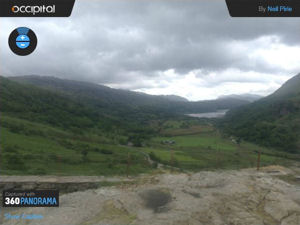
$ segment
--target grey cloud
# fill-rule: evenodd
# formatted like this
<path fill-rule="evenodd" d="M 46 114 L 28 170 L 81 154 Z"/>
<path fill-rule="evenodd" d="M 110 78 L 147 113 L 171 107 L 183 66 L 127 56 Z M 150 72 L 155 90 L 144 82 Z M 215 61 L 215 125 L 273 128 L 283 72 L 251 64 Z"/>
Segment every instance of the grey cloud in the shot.
<path fill-rule="evenodd" d="M 277 65 L 267 65 L 263 62 L 249 59 L 248 53 L 231 48 L 229 44 L 236 41 L 247 44 L 251 41 L 263 36 L 276 35 L 285 45 L 300 45 L 300 20 L 294 18 L 290 19 L 258 18 L 230 18 L 224 0 L 201 0 L 197 1 L 185 0 L 152 1 L 140 0 L 97 0 L 91 1 L 77 0 L 72 17 L 60 19 L 52 19 L 48 18 L 40 19 L 1 19 L 5 26 L 0 34 L 1 48 L 0 59 L 5 59 L 5 64 L 0 66 L 0 73 L 6 75 L 16 75 L 35 74 L 59 76 L 65 78 L 83 80 L 99 83 L 122 83 L 129 88 L 144 87 L 148 85 L 142 82 L 144 78 L 159 78 L 159 71 L 173 69 L 178 73 L 184 75 L 190 71 L 200 69 L 204 71 L 221 71 L 231 68 L 236 68 L 242 71 L 254 71 L 268 73 L 278 72 Z M 21 25 L 27 25 L 37 32 L 39 40 L 38 48 L 35 53 L 28 57 L 18 57 L 13 55 L 7 47 L 7 37 L 12 29 Z"/>

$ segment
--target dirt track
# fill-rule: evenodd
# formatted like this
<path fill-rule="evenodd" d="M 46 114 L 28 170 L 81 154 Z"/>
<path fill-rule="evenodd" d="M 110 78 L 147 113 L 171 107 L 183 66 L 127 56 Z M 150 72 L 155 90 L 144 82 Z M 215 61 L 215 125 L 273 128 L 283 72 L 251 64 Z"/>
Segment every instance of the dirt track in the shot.
<path fill-rule="evenodd" d="M 113 187 L 107 187 L 62 195 L 59 208 L 31 208 L 15 210 L 1 209 L 2 224 L 34 224 L 45 225 L 49 224 L 66 225 L 72 224 L 77 225 L 121 225 L 125 224 L 148 225 L 244 225 L 300 225 L 300 187 L 296 178 L 299 174 L 287 168 L 275 166 L 266 168 L 260 172 L 250 169 L 238 171 L 202 172 L 191 174 L 175 174 L 147 175 L 136 178 L 135 183 Z M 12 215 L 19 215 L 23 213 L 27 215 L 39 215 L 44 218 L 31 220 L 19 219 L 5 219 L 4 214 L 8 212 Z M 288 183 L 276 176 L 293 181 Z"/>

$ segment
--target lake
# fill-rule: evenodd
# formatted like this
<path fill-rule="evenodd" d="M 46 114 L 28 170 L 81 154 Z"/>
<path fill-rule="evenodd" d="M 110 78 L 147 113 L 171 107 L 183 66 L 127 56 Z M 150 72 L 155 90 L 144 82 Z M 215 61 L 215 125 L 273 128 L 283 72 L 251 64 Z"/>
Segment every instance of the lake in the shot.
<path fill-rule="evenodd" d="M 226 110 L 220 110 L 213 112 L 202 113 L 192 114 L 185 114 L 191 117 L 200 118 L 221 118 L 225 116 L 226 112 L 228 112 L 227 108 Z"/>

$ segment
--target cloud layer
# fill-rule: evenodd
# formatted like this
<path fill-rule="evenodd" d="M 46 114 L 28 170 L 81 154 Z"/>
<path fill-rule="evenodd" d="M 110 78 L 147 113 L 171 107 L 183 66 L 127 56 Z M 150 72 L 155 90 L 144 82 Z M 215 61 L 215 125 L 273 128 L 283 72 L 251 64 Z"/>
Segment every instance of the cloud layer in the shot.
<path fill-rule="evenodd" d="M 152 1 L 140 0 L 77 0 L 74 8 L 73 15 L 69 18 L 0 18 L 0 50 L 0 73 L 5 76 L 38 74 L 105 84 L 113 87 L 130 89 L 155 94 L 177 94 L 193 100 L 208 99 L 214 98 L 220 95 L 236 93 L 256 93 L 265 95 L 275 90 L 286 80 L 300 71 L 300 20 L 296 18 L 230 18 L 224 1 L 218 0 L 156 0 Z M 25 57 L 15 56 L 9 49 L 7 43 L 8 36 L 12 30 L 20 26 L 28 26 L 36 32 L 39 40 L 38 47 L 32 55 Z"/>

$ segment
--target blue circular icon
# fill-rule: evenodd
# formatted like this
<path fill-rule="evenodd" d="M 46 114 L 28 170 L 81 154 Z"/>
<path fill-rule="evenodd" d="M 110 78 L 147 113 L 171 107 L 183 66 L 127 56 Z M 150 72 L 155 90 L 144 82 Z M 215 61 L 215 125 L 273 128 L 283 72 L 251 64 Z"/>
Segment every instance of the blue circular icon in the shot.
<path fill-rule="evenodd" d="M 37 45 L 37 38 L 35 34 L 31 29 L 24 27 L 19 27 L 12 32 L 9 37 L 9 45 L 12 51 L 16 54 L 22 56 L 28 55 L 32 53 L 35 49 Z"/>
<path fill-rule="evenodd" d="M 17 47 L 22 48 L 20 49 L 24 49 L 28 47 L 29 47 L 30 43 L 30 38 L 26 35 L 23 34 L 19 35 L 16 39 L 16 43 Z"/>

